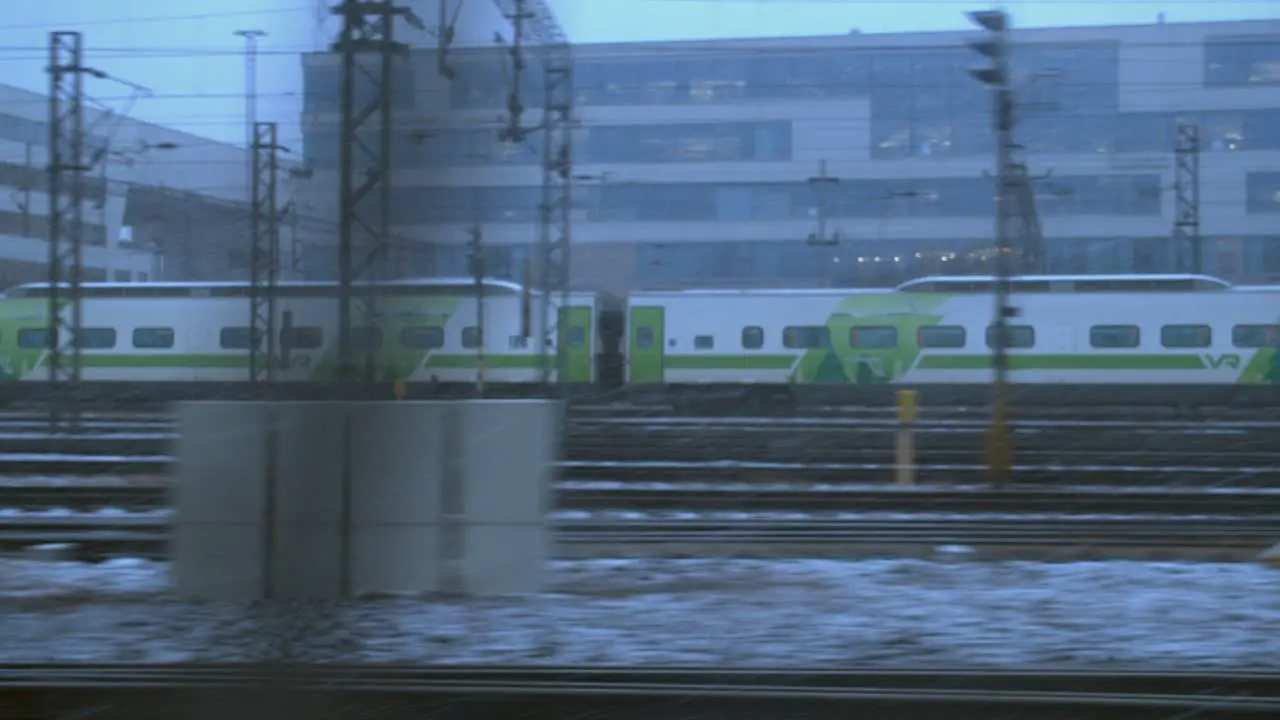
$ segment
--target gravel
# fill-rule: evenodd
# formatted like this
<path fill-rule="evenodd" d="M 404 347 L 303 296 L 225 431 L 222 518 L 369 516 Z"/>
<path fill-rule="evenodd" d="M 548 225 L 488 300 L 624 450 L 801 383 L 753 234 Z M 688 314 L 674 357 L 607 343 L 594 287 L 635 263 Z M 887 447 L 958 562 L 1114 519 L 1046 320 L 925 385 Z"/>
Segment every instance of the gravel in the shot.
<path fill-rule="evenodd" d="M 168 564 L 123 559 L 97 565 L 7 559 L 0 562 L 0 662 L 163 662 L 260 659 L 271 654 L 303 659 L 357 662 L 668 664 L 751 666 L 963 665 L 976 666 L 1073 665 L 1140 665 L 1157 668 L 1280 667 L 1280 571 L 1259 565 L 1109 562 L 1061 563 L 890 560 L 876 561 L 624 560 L 560 561 L 553 563 L 551 592 L 539 596 L 472 598 L 363 598 L 344 602 L 235 605 L 182 601 L 168 591 Z"/>

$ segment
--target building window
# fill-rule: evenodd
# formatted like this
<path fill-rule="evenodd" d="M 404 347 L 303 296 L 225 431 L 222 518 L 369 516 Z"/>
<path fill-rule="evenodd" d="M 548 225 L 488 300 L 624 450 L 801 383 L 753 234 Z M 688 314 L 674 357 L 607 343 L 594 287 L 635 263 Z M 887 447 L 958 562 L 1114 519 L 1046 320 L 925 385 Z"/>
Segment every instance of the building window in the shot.
<path fill-rule="evenodd" d="M 1270 214 L 1280 212 L 1280 172 L 1261 172 L 1257 173 L 1248 173 L 1246 177 L 1246 211 L 1251 214 Z"/>
<path fill-rule="evenodd" d="M 1205 44 L 1205 84 L 1211 87 L 1220 87 L 1280 84 L 1280 41 L 1273 37 L 1223 36 L 1208 39 Z"/>

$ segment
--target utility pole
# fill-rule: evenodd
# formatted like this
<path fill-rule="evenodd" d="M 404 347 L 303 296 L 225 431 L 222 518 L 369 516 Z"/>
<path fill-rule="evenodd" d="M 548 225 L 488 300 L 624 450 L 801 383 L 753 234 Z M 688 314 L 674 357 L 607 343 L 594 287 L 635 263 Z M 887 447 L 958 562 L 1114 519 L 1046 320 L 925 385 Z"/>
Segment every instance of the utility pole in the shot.
<path fill-rule="evenodd" d="M 1197 274 L 1203 273 L 1203 259 L 1200 216 L 1200 137 L 1198 125 L 1178 124 L 1177 129 L 1175 155 L 1175 219 L 1173 234 L 1177 242 L 1177 251 L 1182 271 Z"/>
<path fill-rule="evenodd" d="M 266 36 L 266 32 L 258 29 L 236 30 L 234 35 L 243 39 L 245 47 L 244 66 L 244 100 L 246 148 L 246 189 L 248 205 L 252 208 L 257 199 L 253 186 L 256 172 L 255 165 L 257 158 L 256 148 L 257 96 L 257 67 L 258 39 Z M 255 242 L 252 218 L 250 218 L 249 237 L 251 245 Z"/>
<path fill-rule="evenodd" d="M 374 282 L 385 279 L 392 232 L 391 199 L 392 108 L 394 64 L 397 58 L 407 58 L 408 46 L 393 39 L 396 20 L 403 19 L 422 30 L 422 21 L 408 8 L 395 5 L 391 0 L 346 0 L 332 9 L 344 21 L 340 36 L 332 48 L 342 56 L 339 221 L 338 380 L 348 382 L 357 380 L 360 375 L 352 341 L 352 286 L 368 273 Z M 375 285 L 361 291 L 366 326 L 377 324 Z M 376 379 L 376 343 L 366 343 L 363 380 L 371 388 Z M 362 79 L 374 88 L 367 103 L 357 107 L 356 83 Z M 375 141 L 366 144 L 363 130 L 368 124 L 378 128 Z M 371 213 L 366 198 L 372 195 L 376 203 Z M 371 55 L 378 63 L 368 62 Z"/>
<path fill-rule="evenodd" d="M 485 384 L 486 359 L 485 288 L 484 281 L 487 271 L 484 253 L 482 228 L 477 222 L 469 230 L 469 238 L 468 243 L 470 268 L 474 281 L 474 288 L 476 299 L 477 327 L 479 335 L 476 350 L 477 362 L 476 389 L 479 397 L 483 397 Z"/>
<path fill-rule="evenodd" d="M 494 0 L 495 4 L 513 22 L 512 64 L 515 81 L 508 103 L 509 121 L 499 138 L 521 143 L 533 130 L 541 129 L 543 133 L 542 162 L 542 189 L 537 276 L 541 296 L 539 328 L 535 340 L 539 347 L 541 378 L 544 387 L 549 387 L 553 364 L 548 353 L 553 307 L 558 305 L 563 313 L 569 307 L 570 295 L 572 181 L 573 177 L 572 131 L 574 122 L 573 60 L 572 47 L 545 0 Z M 541 59 L 544 93 L 541 126 L 530 128 L 522 125 L 521 78 L 524 67 L 523 44 L 526 39 L 535 40 Z M 554 366 L 561 395 L 568 393 L 568 332 L 562 332 L 555 342 L 556 354 Z"/>
<path fill-rule="evenodd" d="M 278 165 L 278 128 L 275 122 L 254 123 L 251 150 L 253 154 L 251 190 L 253 198 L 251 211 L 250 282 L 250 349 L 249 382 L 267 381 L 269 389 L 277 377 L 277 335 L 275 328 L 277 289 L 280 268 L 279 213 L 277 209 Z"/>
<path fill-rule="evenodd" d="M 105 77 L 102 72 L 83 66 L 83 38 L 80 32 L 51 32 L 49 69 L 50 77 L 48 190 L 50 207 L 48 280 L 49 290 L 47 363 L 53 399 L 50 418 L 52 432 L 78 431 L 80 423 L 81 341 L 82 317 L 81 288 L 83 269 L 83 208 L 85 175 L 92 169 L 84 151 L 84 76 Z"/>
<path fill-rule="evenodd" d="M 1007 415 L 1007 346 L 1009 341 L 1007 319 L 1016 314 L 1010 303 L 1010 262 L 1011 246 L 1010 225 L 1014 219 L 1013 200 L 1014 184 L 1021 179 L 1013 169 L 1014 130 L 1014 105 L 1012 96 L 1007 35 L 1010 18 L 1002 11 L 978 11 L 967 14 L 970 19 L 989 33 L 985 39 L 970 43 L 970 47 L 992 62 L 992 66 L 970 70 L 972 76 L 994 91 L 993 119 L 996 147 L 996 238 L 997 258 L 994 318 L 994 358 L 993 415 L 987 443 L 987 460 L 991 483 L 998 486 L 1007 481 L 1012 462 Z"/>
<path fill-rule="evenodd" d="M 245 42 L 244 77 L 244 99 L 246 134 L 247 138 L 246 144 L 252 158 L 255 139 L 255 124 L 257 120 L 257 69 L 258 39 L 267 35 L 265 31 L 256 29 L 235 31 L 234 35 L 243 38 Z"/>
<path fill-rule="evenodd" d="M 818 225 L 816 233 L 810 233 L 807 239 L 807 244 L 814 246 L 836 246 L 843 240 L 838 231 L 828 236 L 827 225 L 828 191 L 830 187 L 840 185 L 840 178 L 828 176 L 828 164 L 826 159 L 820 161 L 819 175 L 808 178 L 808 184 L 815 189 L 817 204 L 817 221 Z"/>

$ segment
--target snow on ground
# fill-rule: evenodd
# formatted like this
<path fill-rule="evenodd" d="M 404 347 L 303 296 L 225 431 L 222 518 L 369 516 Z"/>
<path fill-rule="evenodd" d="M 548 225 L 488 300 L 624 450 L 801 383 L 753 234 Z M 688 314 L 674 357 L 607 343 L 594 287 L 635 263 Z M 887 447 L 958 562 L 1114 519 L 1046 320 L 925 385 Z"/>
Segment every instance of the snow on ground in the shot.
<path fill-rule="evenodd" d="M 956 562 L 902 560 L 862 562 L 706 560 L 555 561 L 551 591 L 539 596 L 472 599 L 383 598 L 289 608 L 182 602 L 167 594 L 167 565 L 126 559 L 100 565 L 0 560 L 0 661 L 161 661 L 250 659 L 269 642 L 297 657 L 313 659 L 422 662 L 769 665 L 774 666 L 931 664 L 976 666 L 1048 664 L 1138 664 L 1155 667 L 1280 666 L 1280 571 L 1244 564 Z"/>

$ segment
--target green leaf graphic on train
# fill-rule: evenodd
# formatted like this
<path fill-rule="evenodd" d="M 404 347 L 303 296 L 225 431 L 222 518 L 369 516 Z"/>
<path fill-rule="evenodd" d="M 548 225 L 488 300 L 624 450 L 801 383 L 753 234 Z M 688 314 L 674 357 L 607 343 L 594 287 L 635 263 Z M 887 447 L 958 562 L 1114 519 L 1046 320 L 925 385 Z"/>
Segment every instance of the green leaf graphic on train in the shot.
<path fill-rule="evenodd" d="M 871 385 L 892 383 L 912 368 L 919 354 L 917 329 L 923 325 L 937 325 L 943 317 L 939 314 L 930 314 L 944 302 L 945 298 L 872 297 L 847 298 L 826 323 L 829 336 L 826 347 L 807 350 L 793 374 L 793 380 L 810 383 Z"/>
<path fill-rule="evenodd" d="M 1249 384 L 1280 384 L 1280 355 L 1275 348 L 1264 348 L 1257 351 L 1241 375 L 1239 382 Z"/>

